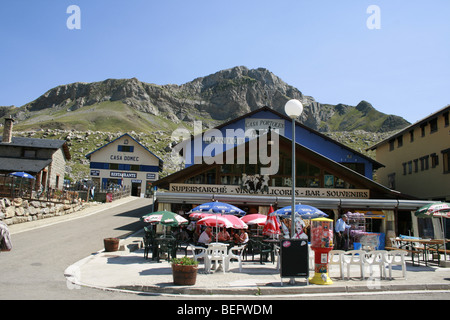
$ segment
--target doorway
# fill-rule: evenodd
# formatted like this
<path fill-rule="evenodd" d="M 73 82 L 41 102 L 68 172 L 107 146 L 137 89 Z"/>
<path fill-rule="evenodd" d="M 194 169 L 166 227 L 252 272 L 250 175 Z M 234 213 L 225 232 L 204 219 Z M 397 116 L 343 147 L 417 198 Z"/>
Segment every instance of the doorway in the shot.
<path fill-rule="evenodd" d="M 141 193 L 141 183 L 132 182 L 131 189 L 131 194 L 132 196 L 136 196 L 140 197 Z"/>

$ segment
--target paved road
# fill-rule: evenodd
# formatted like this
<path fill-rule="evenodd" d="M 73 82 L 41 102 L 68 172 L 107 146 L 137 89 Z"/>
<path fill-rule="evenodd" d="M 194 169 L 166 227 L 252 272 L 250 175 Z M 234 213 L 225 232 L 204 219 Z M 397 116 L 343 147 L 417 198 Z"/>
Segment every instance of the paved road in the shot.
<path fill-rule="evenodd" d="M 199 300 L 235 300 L 236 296 L 231 297 L 223 296 L 150 296 L 128 293 L 105 291 L 86 287 L 76 288 L 67 283 L 64 272 L 67 267 L 78 261 L 103 248 L 103 237 L 119 237 L 140 229 L 142 225 L 138 218 L 149 212 L 151 203 L 149 199 L 134 198 L 120 205 L 120 199 L 115 207 L 90 215 L 84 216 L 55 224 L 51 223 L 40 228 L 13 234 L 13 251 L 6 253 L 0 253 L 0 300 L 13 299 L 51 300 L 94 299 L 100 300 L 105 299 L 111 300 L 124 299 L 177 299 L 194 301 Z M 310 296 L 293 295 L 287 299 L 291 300 L 316 299 L 351 299 L 390 300 L 413 299 L 450 299 L 450 292 L 402 292 L 396 293 L 365 295 L 341 295 L 343 294 Z M 260 299 L 267 300 L 269 297 L 258 297 L 240 296 L 239 300 Z M 286 296 L 270 297 L 270 300 L 286 300 Z M 179 306 L 175 304 L 173 308 Z"/>
<path fill-rule="evenodd" d="M 76 289 L 67 285 L 64 270 L 70 265 L 83 258 L 103 248 L 103 238 L 110 237 L 119 237 L 142 228 L 142 224 L 138 218 L 150 211 L 151 199 L 135 198 L 131 201 L 95 214 L 19 233 L 12 235 L 13 251 L 6 253 L 0 253 L 0 299 L 136 299 L 136 295 L 109 292 L 88 288 L 82 288 Z"/>

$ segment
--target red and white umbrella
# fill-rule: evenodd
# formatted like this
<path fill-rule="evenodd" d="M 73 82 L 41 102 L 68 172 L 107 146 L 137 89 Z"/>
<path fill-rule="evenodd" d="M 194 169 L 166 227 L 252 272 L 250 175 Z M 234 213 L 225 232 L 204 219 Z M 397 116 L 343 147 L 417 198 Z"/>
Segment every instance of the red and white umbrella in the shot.
<path fill-rule="evenodd" d="M 271 205 L 270 207 L 267 219 L 265 225 L 263 229 L 263 235 L 276 235 L 281 234 L 280 227 L 276 214 L 274 214 L 274 211 Z"/>
<path fill-rule="evenodd" d="M 256 224 L 260 226 L 264 226 L 266 224 L 267 216 L 268 215 L 265 215 L 257 213 L 258 214 L 249 214 L 241 218 L 240 219 L 248 225 L 251 225 Z"/>
<path fill-rule="evenodd" d="M 204 218 L 210 216 L 214 216 L 216 215 L 212 213 L 202 212 L 194 212 L 190 214 L 189 213 L 189 217 L 196 220 Z"/>
<path fill-rule="evenodd" d="M 197 224 L 200 225 L 216 227 L 232 228 L 237 229 L 247 229 L 248 227 L 246 223 L 245 223 L 240 219 L 234 216 L 228 215 L 224 216 L 212 215 L 203 218 L 198 221 Z"/>

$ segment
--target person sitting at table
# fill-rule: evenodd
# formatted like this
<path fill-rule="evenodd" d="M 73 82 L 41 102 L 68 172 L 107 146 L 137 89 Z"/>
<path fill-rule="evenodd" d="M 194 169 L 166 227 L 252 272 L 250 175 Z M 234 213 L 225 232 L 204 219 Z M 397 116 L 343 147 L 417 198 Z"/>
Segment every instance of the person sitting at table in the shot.
<path fill-rule="evenodd" d="M 209 244 L 211 241 L 213 236 L 212 231 L 210 227 L 207 227 L 201 234 L 198 240 L 199 243 L 205 245 Z"/>
<path fill-rule="evenodd" d="M 239 232 L 239 234 L 235 235 L 235 242 L 242 244 L 246 244 L 249 240 L 249 238 L 248 234 L 244 229 L 240 229 Z"/>
<path fill-rule="evenodd" d="M 218 241 L 229 241 L 231 239 L 230 236 L 230 235 L 225 228 L 222 228 L 220 232 L 218 234 Z"/>

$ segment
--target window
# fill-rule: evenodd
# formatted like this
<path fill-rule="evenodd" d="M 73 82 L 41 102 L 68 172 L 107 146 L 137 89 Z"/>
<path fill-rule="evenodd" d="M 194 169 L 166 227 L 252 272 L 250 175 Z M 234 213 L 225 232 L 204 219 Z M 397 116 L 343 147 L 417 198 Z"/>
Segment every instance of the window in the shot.
<path fill-rule="evenodd" d="M 112 170 L 118 170 L 119 168 L 119 164 L 114 163 L 110 163 L 109 165 L 109 169 Z"/>
<path fill-rule="evenodd" d="M 408 164 L 408 174 L 412 174 L 413 169 L 411 168 L 413 168 L 412 163 L 412 161 L 409 161 Z"/>
<path fill-rule="evenodd" d="M 424 137 L 425 135 L 425 129 L 427 125 L 428 124 L 423 124 L 420 126 L 421 130 L 421 136 Z"/>
<path fill-rule="evenodd" d="M 403 175 L 406 175 L 407 173 L 407 163 L 405 162 L 406 163 L 402 163 L 403 169 Z"/>
<path fill-rule="evenodd" d="M 445 112 L 443 115 L 444 119 L 444 123 L 445 127 L 448 127 L 449 125 L 449 112 Z"/>
<path fill-rule="evenodd" d="M 395 147 L 395 141 L 396 140 L 392 139 L 390 140 L 389 141 L 389 151 L 393 151 Z"/>
<path fill-rule="evenodd" d="M 414 140 L 414 130 L 410 130 L 412 131 L 409 131 L 410 137 L 410 142 L 413 142 Z"/>
<path fill-rule="evenodd" d="M 134 152 L 134 146 L 122 145 L 118 145 L 118 151 L 121 152 L 130 152 L 130 153 Z"/>
<path fill-rule="evenodd" d="M 433 118 L 435 119 L 430 120 L 430 133 L 433 133 L 438 131 L 437 118 Z"/>
<path fill-rule="evenodd" d="M 419 159 L 415 159 L 414 162 L 414 171 L 416 174 L 419 170 L 419 166 L 418 163 Z"/>
<path fill-rule="evenodd" d="M 23 157 L 26 158 L 36 158 L 36 150 L 29 150 L 25 149 L 23 152 Z"/>
<path fill-rule="evenodd" d="M 432 153 L 434 154 L 431 154 L 431 164 L 432 168 L 434 168 L 439 165 L 439 158 L 436 153 Z"/>
<path fill-rule="evenodd" d="M 428 155 L 420 158 L 421 167 L 421 171 L 424 171 L 429 169 L 429 157 Z"/>
<path fill-rule="evenodd" d="M 445 174 L 450 173 L 450 149 L 447 149 L 442 151 L 443 157 L 443 173 Z"/>
<path fill-rule="evenodd" d="M 403 137 L 402 135 L 398 137 L 397 138 L 397 145 L 399 148 L 402 147 L 403 143 Z"/>

